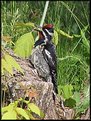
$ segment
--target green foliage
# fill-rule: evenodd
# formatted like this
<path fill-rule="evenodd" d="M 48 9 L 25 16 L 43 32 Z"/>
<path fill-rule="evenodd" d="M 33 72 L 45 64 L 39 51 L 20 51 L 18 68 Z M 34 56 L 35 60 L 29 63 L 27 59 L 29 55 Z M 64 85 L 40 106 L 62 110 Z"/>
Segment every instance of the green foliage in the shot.
<path fill-rule="evenodd" d="M 58 86 L 59 94 L 60 94 L 65 98 L 63 99 L 68 99 L 69 98 L 73 95 L 72 90 L 73 90 L 73 86 L 71 85 L 63 85 L 65 86 L 60 85 Z"/>
<path fill-rule="evenodd" d="M 15 46 L 14 51 L 18 56 L 25 58 L 30 56 L 31 54 L 32 49 L 34 44 L 34 39 L 32 33 L 27 33 L 23 35 L 16 41 L 16 42 Z"/>
<path fill-rule="evenodd" d="M 10 111 L 6 112 L 2 117 L 2 120 L 8 120 L 6 119 L 11 120 L 13 120 L 11 119 L 16 120 L 17 119 L 17 115 L 15 111 Z"/>
<path fill-rule="evenodd" d="M 58 88 L 59 94 L 63 97 L 64 101 L 64 105 L 71 108 L 74 108 L 76 112 L 75 117 L 81 116 L 80 115 L 81 113 L 85 113 L 86 110 L 89 106 L 89 92 L 90 94 L 89 90 L 90 88 L 89 87 L 85 87 L 82 94 L 83 95 L 82 99 L 81 96 L 80 92 L 75 91 L 73 94 L 73 86 L 71 85 L 63 85 L 65 86 L 59 85 Z"/>
<path fill-rule="evenodd" d="M 73 99 L 77 100 L 76 101 L 76 107 L 74 107 L 74 108 L 76 112 L 75 117 L 79 117 L 81 113 L 85 113 L 85 112 L 90 105 L 90 99 L 89 98 L 90 94 L 90 90 L 89 92 L 90 88 L 89 86 L 87 87 L 85 87 L 82 94 L 82 98 L 79 93 L 80 92 L 76 92 L 73 96 Z"/>
<path fill-rule="evenodd" d="M 7 106 L 2 108 L 2 118 L 3 120 L 8 119 L 17 119 L 17 115 L 15 110 L 14 109 L 16 106 L 16 104 L 12 103 Z M 12 115 L 11 116 L 11 114 L 12 114 Z M 13 118 L 13 116 L 14 116 L 14 117 Z"/>
<path fill-rule="evenodd" d="M 29 119 L 29 117 L 25 110 L 21 108 L 17 107 L 16 110 L 16 112 L 19 113 L 17 114 L 22 116 L 26 119 Z"/>
<path fill-rule="evenodd" d="M 58 34 L 56 30 L 54 30 L 54 35 L 52 40 L 55 45 L 59 44 L 58 43 Z"/>
<path fill-rule="evenodd" d="M 15 103 L 11 103 L 7 106 L 2 108 L 2 120 L 9 119 L 9 120 L 16 119 L 28 119 L 26 120 L 33 119 L 37 119 L 33 117 L 32 112 L 38 115 L 39 117 L 44 118 L 44 113 L 41 111 L 40 110 L 38 107 L 38 105 L 37 107 L 34 103 L 30 103 L 30 102 L 25 100 L 21 98 L 22 99 L 18 99 L 20 100 L 13 102 Z M 27 105 L 27 109 L 25 109 L 18 107 L 18 103 L 21 101 L 22 101 L 26 103 Z"/>
<path fill-rule="evenodd" d="M 35 27 L 34 24 L 35 23 L 29 22 L 27 23 L 15 23 L 15 27 Z"/>
<path fill-rule="evenodd" d="M 8 63 L 3 59 L 1 61 L 2 62 L 2 74 L 4 74 L 4 68 L 7 71 L 11 74 L 13 75 L 13 70 L 11 65 L 8 65 Z M 7 65 L 8 65 L 8 66 Z"/>
<path fill-rule="evenodd" d="M 70 99 L 66 99 L 64 103 L 64 105 L 68 107 L 73 108 L 76 106 L 76 102 L 75 99 L 69 98 Z"/>
<path fill-rule="evenodd" d="M 88 80 L 89 78 L 88 74 L 89 74 L 89 56 L 90 51 L 89 46 L 90 46 L 89 39 L 89 24 L 88 22 L 89 18 L 89 14 L 86 17 L 87 9 L 89 8 L 87 3 L 87 6 L 85 6 L 85 2 L 81 2 L 81 3 L 82 4 L 78 5 L 79 2 L 74 2 L 74 6 L 72 2 L 60 2 L 62 3 L 60 15 L 62 17 L 59 24 L 63 30 L 67 33 L 69 34 L 67 35 L 72 35 L 73 37 L 72 41 L 70 41 L 66 38 L 61 37 L 63 36 L 58 37 L 60 38 L 59 41 L 57 48 L 58 60 L 58 85 L 67 84 L 71 83 L 74 87 L 74 91 L 78 91 L 82 89 L 86 86 L 86 83 L 84 83 L 84 80 Z M 77 10 L 76 8 L 82 8 L 81 11 L 80 10 L 80 9 Z M 83 14 L 81 14 L 79 16 L 79 11 Z M 65 13 L 64 15 L 62 14 Z M 83 22 L 82 20 L 83 17 Z M 89 11 L 87 12 L 89 13 Z"/>
<path fill-rule="evenodd" d="M 70 85 L 63 85 L 65 86 L 60 85 L 58 86 L 58 90 L 59 94 L 63 97 L 64 101 L 64 105 L 68 107 L 73 108 L 76 106 L 76 101 L 73 97 L 73 87 L 70 83 Z"/>
<path fill-rule="evenodd" d="M 44 116 L 43 112 L 38 108 L 40 107 L 37 107 L 34 103 L 30 103 L 29 105 L 28 103 L 28 106 L 30 110 L 38 115 L 43 118 Z"/>
<path fill-rule="evenodd" d="M 68 38 L 72 39 L 74 37 L 72 36 L 71 36 L 63 31 L 58 29 L 56 30 L 54 30 L 54 35 L 52 40 L 55 45 L 57 46 L 58 44 L 58 39 L 59 41 L 58 36 L 58 35 L 62 35 Z"/>
<path fill-rule="evenodd" d="M 86 37 L 85 34 L 87 30 L 88 26 L 85 27 L 85 28 L 81 30 L 81 35 L 83 44 L 87 51 L 87 53 L 90 53 L 90 46 L 89 41 Z"/>
<path fill-rule="evenodd" d="M 70 35 L 66 33 L 62 30 L 57 29 L 57 31 L 59 34 L 71 39 L 74 37 L 72 36 L 70 36 Z"/>
<path fill-rule="evenodd" d="M 78 92 L 74 92 L 73 98 L 76 102 L 77 105 L 80 101 L 80 93 Z"/>
<path fill-rule="evenodd" d="M 13 68 L 14 68 L 22 73 L 23 73 L 23 71 L 20 66 L 15 60 L 13 57 L 6 53 L 5 53 L 4 57 L 1 59 L 2 69 L 2 74 L 4 74 L 5 70 L 12 75 L 13 75 Z"/>

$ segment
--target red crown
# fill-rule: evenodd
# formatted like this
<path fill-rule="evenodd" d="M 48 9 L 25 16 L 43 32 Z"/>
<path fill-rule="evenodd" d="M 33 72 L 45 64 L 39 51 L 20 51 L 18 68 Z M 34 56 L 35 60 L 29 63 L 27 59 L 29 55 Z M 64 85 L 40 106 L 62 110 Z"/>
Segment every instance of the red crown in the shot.
<path fill-rule="evenodd" d="M 53 28 L 53 24 L 47 24 L 43 26 L 43 29 L 49 29 Z"/>

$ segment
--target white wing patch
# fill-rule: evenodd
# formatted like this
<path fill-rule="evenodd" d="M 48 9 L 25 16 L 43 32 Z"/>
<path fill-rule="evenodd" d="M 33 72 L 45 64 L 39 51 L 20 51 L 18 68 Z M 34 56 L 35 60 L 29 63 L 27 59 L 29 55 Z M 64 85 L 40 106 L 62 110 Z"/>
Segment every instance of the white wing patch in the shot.
<path fill-rule="evenodd" d="M 48 57 L 53 65 L 54 65 L 54 63 L 52 59 L 51 55 L 49 51 L 45 49 L 45 52 Z"/>
<path fill-rule="evenodd" d="M 50 52 L 45 49 L 45 52 L 48 57 L 48 58 L 52 59 L 51 54 L 50 56 Z"/>

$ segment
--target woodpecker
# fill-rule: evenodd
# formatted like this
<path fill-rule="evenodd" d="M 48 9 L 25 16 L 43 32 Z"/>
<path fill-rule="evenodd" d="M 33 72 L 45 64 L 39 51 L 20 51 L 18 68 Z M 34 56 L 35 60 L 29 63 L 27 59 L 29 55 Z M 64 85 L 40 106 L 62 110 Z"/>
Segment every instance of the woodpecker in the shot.
<path fill-rule="evenodd" d="M 50 70 L 50 74 L 52 79 L 52 82 L 54 87 L 54 91 L 57 93 L 58 93 L 57 86 L 57 68 L 56 70 L 57 64 L 56 65 L 57 61 L 56 54 L 56 49 L 54 44 L 52 42 L 53 35 L 54 33 L 54 29 L 52 24 L 48 24 L 44 26 L 40 29 L 39 30 L 37 29 L 39 35 L 39 39 L 35 42 L 34 47 L 37 48 L 35 47 L 39 46 L 43 47 L 43 51 L 42 51 L 44 58 L 46 61 L 48 65 Z"/>

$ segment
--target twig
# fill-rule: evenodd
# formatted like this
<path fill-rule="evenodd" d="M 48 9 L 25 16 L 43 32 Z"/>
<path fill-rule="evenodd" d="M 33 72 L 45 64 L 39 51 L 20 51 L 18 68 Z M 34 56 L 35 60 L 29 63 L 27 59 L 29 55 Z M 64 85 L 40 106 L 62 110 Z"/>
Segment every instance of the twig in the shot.
<path fill-rule="evenodd" d="M 47 11 L 49 3 L 49 1 L 46 1 L 46 2 L 43 14 L 40 24 L 40 27 L 42 27 L 44 22 Z"/>
<path fill-rule="evenodd" d="M 42 27 L 45 19 L 48 7 L 49 3 L 49 1 L 46 1 L 45 7 L 44 10 L 40 24 L 40 27 Z M 35 40 L 36 42 L 38 39 L 38 35 Z"/>

